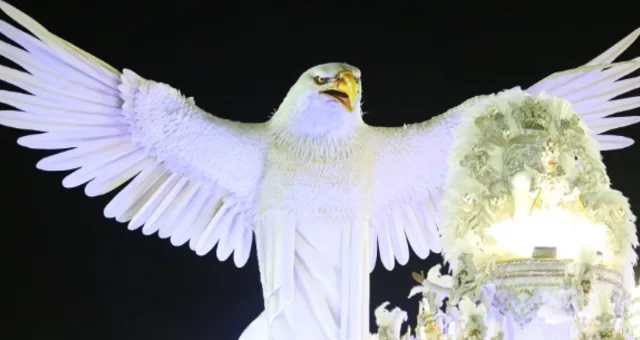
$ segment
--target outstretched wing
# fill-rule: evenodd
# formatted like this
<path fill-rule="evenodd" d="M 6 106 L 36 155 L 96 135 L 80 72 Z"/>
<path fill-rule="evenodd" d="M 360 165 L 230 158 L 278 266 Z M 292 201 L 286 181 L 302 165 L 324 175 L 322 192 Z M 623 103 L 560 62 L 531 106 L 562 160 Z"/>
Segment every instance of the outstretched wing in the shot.
<path fill-rule="evenodd" d="M 370 270 L 374 269 L 378 252 L 383 266 L 389 270 L 394 269 L 396 259 L 401 266 L 407 263 L 410 255 L 409 246 L 422 260 L 432 252 L 441 252 L 440 238 L 435 218 L 446 177 L 448 154 L 460 116 L 466 109 L 483 97 L 476 97 L 445 113 L 425 122 L 397 128 L 373 127 L 372 131 L 378 144 L 375 150 L 373 170 L 373 180 L 371 216 L 369 228 L 370 238 Z"/>
<path fill-rule="evenodd" d="M 409 258 L 409 245 L 420 258 L 428 256 L 430 251 L 440 252 L 441 248 L 438 230 L 435 219 L 446 176 L 448 157 L 459 119 L 466 109 L 484 97 L 479 96 L 428 121 L 399 128 L 373 128 L 372 132 L 380 142 L 375 156 L 372 201 L 370 270 L 374 268 L 378 251 L 383 265 L 390 270 L 394 267 L 396 259 L 399 264 L 405 264 Z M 571 102 L 575 111 L 580 114 L 601 146 L 601 150 L 621 149 L 632 145 L 634 140 L 622 136 L 602 134 L 613 129 L 635 124 L 640 121 L 639 116 L 618 117 L 609 116 L 640 107 L 640 95 L 621 99 L 613 99 L 640 87 L 640 77 L 621 79 L 640 68 L 640 57 L 628 62 L 611 64 L 614 60 L 636 40 L 640 33 L 638 29 L 583 67 L 551 75 L 526 90 L 533 95 L 544 92 L 565 98 Z"/>
<path fill-rule="evenodd" d="M 554 74 L 529 87 L 526 91 L 533 95 L 543 92 L 564 98 L 572 103 L 572 107 L 582 118 L 590 129 L 593 136 L 600 144 L 600 149 L 604 151 L 625 148 L 635 143 L 631 138 L 616 135 L 602 134 L 614 129 L 631 125 L 639 122 L 639 117 L 635 116 L 627 117 L 609 117 L 613 115 L 640 107 L 640 96 L 633 96 L 621 99 L 613 99 L 636 89 L 640 88 L 640 76 L 622 79 L 640 68 L 640 56 L 631 61 L 612 64 L 640 35 L 640 27 L 633 32 L 603 53 L 582 67 Z"/>
<path fill-rule="evenodd" d="M 111 192 L 127 183 L 104 209 L 105 216 L 127 224 L 130 230 L 141 228 L 146 236 L 158 232 L 161 238 L 169 238 L 176 247 L 189 242 L 190 247 L 200 255 L 206 254 L 218 243 L 217 257 L 224 261 L 234 252 L 234 262 L 239 267 L 245 264 L 250 253 L 253 235 L 252 218 L 255 188 L 261 176 L 265 146 L 263 125 L 233 122 L 210 115 L 197 107 L 192 98 L 184 98 L 178 91 L 167 85 L 144 79 L 127 69 L 121 73 L 99 60 L 49 32 L 31 18 L 1 0 L 0 8 L 35 36 L 30 35 L 0 20 L 0 32 L 24 49 L 0 41 L 0 54 L 22 67 L 26 72 L 0 65 L 0 79 L 24 90 L 31 94 L 0 90 L 0 101 L 18 110 L 0 111 L 0 124 L 14 128 L 43 132 L 19 138 L 19 145 L 35 149 L 65 150 L 41 160 L 37 165 L 39 169 L 50 171 L 75 170 L 63 179 L 63 185 L 69 188 L 86 184 L 85 193 L 91 197 Z"/>

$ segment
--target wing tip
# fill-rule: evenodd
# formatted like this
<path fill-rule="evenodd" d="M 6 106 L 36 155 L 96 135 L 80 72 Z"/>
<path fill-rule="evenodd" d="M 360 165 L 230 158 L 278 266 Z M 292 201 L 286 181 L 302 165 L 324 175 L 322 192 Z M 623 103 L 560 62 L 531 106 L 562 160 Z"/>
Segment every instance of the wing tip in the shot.
<path fill-rule="evenodd" d="M 619 127 L 626 127 L 640 123 L 640 116 L 628 116 L 626 121 L 625 124 L 625 125 Z"/>
<path fill-rule="evenodd" d="M 629 34 L 630 37 L 634 37 L 630 40 L 635 41 L 639 36 L 640 38 L 640 27 L 639 25 L 634 31 Z"/>
<path fill-rule="evenodd" d="M 27 137 L 30 137 L 28 136 L 22 136 L 24 137 L 19 137 L 16 142 L 17 142 L 18 145 L 26 148 L 35 149 L 34 145 L 31 142 L 32 139 Z"/>
<path fill-rule="evenodd" d="M 9 8 L 13 8 L 14 7 L 5 1 L 1 0 L 0 1 L 0 10 L 2 10 L 4 12 L 8 11 L 5 9 Z"/>
<path fill-rule="evenodd" d="M 20 20 L 19 16 L 23 16 L 26 17 L 26 14 L 25 14 L 17 8 L 12 5 L 6 1 L 0 0 L 0 10 L 3 12 L 9 17 L 20 24 L 24 26 L 23 24 L 23 20 Z"/>
<path fill-rule="evenodd" d="M 635 140 L 629 137 L 616 135 L 599 135 L 594 137 L 598 142 L 600 146 L 600 151 L 607 151 L 618 150 L 622 149 L 627 148 L 635 144 Z"/>

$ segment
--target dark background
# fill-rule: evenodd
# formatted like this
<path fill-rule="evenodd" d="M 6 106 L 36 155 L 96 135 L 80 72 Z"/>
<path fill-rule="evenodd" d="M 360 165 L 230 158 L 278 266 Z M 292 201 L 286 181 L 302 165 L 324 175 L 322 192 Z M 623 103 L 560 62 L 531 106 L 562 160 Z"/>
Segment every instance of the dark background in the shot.
<path fill-rule="evenodd" d="M 599 3 L 594 9 L 558 8 L 538 2 L 500 4 L 488 2 L 472 7 L 460 2 L 406 6 L 401 10 L 383 7 L 365 8 L 325 2 L 322 7 L 235 8 L 212 1 L 187 0 L 167 2 L 110 0 L 102 2 L 14 0 L 10 2 L 59 35 L 118 68 L 128 67 L 146 78 L 166 82 L 195 97 L 199 105 L 214 114 L 243 121 L 265 121 L 302 71 L 313 65 L 330 61 L 345 61 L 360 67 L 363 73 L 366 120 L 369 124 L 392 126 L 425 120 L 471 97 L 521 85 L 527 87 L 551 73 L 582 65 L 639 26 L 640 17 L 630 4 Z M 0 170 L 2 201 L 0 225 L 2 240 L 3 304 L 9 312 L 10 329 L 18 331 L 5 339 L 136 339 L 235 340 L 263 308 L 255 251 L 245 268 L 236 269 L 231 261 L 219 263 L 213 254 L 199 258 L 186 247 L 174 248 L 169 242 L 127 231 L 125 226 L 102 217 L 102 211 L 111 196 L 88 199 L 80 188 L 65 191 L 60 183 L 65 174 L 36 171 L 35 162 L 49 153 L 31 151 L 18 147 L 15 140 L 26 133 L 4 128 L 0 130 Z M 410 272 L 431 267 L 440 257 L 422 261 L 413 256 L 410 263 L 389 273 L 379 264 L 372 275 L 371 308 L 387 300 L 413 314 L 418 302 L 405 299 L 413 283 Z M 624 191 L 633 204 L 639 200 L 640 145 L 604 155 L 614 187 Z M 640 128 L 632 126 L 619 133 L 640 139 Z M 623 55 L 627 59 L 640 55 L 640 41 Z"/>

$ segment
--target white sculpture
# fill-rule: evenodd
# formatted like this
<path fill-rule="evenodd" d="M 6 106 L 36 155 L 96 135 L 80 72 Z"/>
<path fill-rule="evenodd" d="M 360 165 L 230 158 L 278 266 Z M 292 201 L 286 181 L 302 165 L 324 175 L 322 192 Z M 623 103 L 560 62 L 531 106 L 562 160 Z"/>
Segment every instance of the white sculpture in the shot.
<path fill-rule="evenodd" d="M 421 259 L 441 249 L 434 216 L 444 182 L 453 131 L 466 109 L 483 100 L 479 96 L 427 122 L 399 128 L 370 127 L 362 121 L 360 70 L 344 63 L 325 64 L 308 69 L 295 83 L 272 118 L 264 124 L 246 124 L 218 118 L 198 108 L 192 98 L 184 98 L 175 88 L 140 77 L 128 69 L 120 72 L 51 33 L 12 6 L 0 0 L 0 8 L 37 38 L 0 21 L 0 32 L 25 49 L 0 42 L 0 54 L 22 66 L 28 73 L 1 66 L 0 78 L 33 94 L 0 91 L 0 101 L 19 110 L 0 112 L 0 124 L 15 128 L 45 132 L 21 138 L 19 144 L 33 149 L 70 149 L 39 161 L 38 168 L 49 171 L 76 170 L 63 180 L 65 187 L 85 186 L 88 197 L 108 193 L 134 178 L 105 208 L 105 216 L 128 224 L 129 230 L 141 229 L 145 235 L 157 233 L 177 246 L 188 244 L 199 255 L 207 254 L 217 245 L 216 255 L 221 261 L 231 257 L 239 268 L 246 264 L 255 233 L 266 310 L 245 333 L 245 338 L 305 339 L 361 339 L 368 334 L 368 280 L 378 252 L 387 270 L 409 261 L 409 245 Z M 526 90 L 534 94 L 544 90 L 575 99 L 575 104 L 598 134 L 638 122 L 637 118 L 605 118 L 612 114 L 640 106 L 625 99 L 610 101 L 616 95 L 638 87 L 637 83 L 627 83 L 611 93 L 608 86 L 640 66 L 634 62 L 609 65 L 640 33 L 640 29 L 590 63 L 588 68 L 548 78 Z M 624 148 L 633 142 L 628 138 L 611 135 L 597 135 L 603 150 Z"/>

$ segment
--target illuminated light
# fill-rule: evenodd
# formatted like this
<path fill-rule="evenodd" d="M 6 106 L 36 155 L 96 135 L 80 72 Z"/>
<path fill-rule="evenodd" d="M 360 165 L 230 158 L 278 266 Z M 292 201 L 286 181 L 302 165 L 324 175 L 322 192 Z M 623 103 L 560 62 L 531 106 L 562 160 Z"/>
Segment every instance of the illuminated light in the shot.
<path fill-rule="evenodd" d="M 521 216 L 492 225 L 488 229 L 488 234 L 495 239 L 496 244 L 486 248 L 495 253 L 499 260 L 504 260 L 520 258 L 531 258 L 535 247 L 551 247 L 556 248 L 556 259 L 576 259 L 582 249 L 590 249 L 603 254 L 603 263 L 607 263 L 611 256 L 607 248 L 609 238 L 607 225 L 591 222 L 586 218 L 561 208 L 533 211 L 530 215 Z"/>

